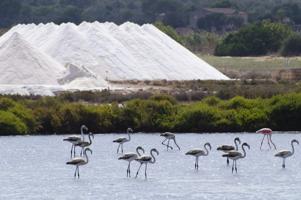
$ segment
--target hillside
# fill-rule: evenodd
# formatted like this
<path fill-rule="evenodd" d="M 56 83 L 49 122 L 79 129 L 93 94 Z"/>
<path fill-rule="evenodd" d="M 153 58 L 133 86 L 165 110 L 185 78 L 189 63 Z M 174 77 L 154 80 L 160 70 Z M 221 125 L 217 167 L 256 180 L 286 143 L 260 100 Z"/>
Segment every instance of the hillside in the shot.
<path fill-rule="evenodd" d="M 181 0 L 2 0 L 0 3 L 0 27 L 9 27 L 15 24 L 22 23 L 39 23 L 56 22 L 54 23 L 70 22 L 79 23 L 83 21 L 111 21 L 120 24 L 126 21 L 131 21 L 140 24 L 153 22 L 157 20 L 161 20 L 170 25 L 177 27 L 187 27 L 190 22 L 190 18 L 193 13 L 203 12 L 201 8 L 216 7 L 231 8 L 238 11 L 246 12 L 249 16 L 249 21 L 265 19 L 278 20 L 288 19 L 295 24 L 300 24 L 301 20 L 300 8 L 301 2 L 298 0 L 243 0 L 187 0 L 183 1 Z M 212 19 L 216 19 L 217 15 L 212 15 Z"/>

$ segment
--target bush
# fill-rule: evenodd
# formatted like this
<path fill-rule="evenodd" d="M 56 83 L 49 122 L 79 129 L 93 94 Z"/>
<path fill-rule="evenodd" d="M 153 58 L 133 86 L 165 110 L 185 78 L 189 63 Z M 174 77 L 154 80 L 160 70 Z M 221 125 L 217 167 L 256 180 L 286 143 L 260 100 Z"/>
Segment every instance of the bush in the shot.
<path fill-rule="evenodd" d="M 36 133 L 45 134 L 56 134 L 78 133 L 82 124 L 88 125 L 90 131 L 98 133 L 124 132 L 127 127 L 132 127 L 135 131 L 154 132 L 174 131 L 181 132 L 235 132 L 254 131 L 262 127 L 271 127 L 272 129 L 284 131 L 289 130 L 300 130 L 301 126 L 300 122 L 301 116 L 301 93 L 294 93 L 292 94 L 280 95 L 267 99 L 249 99 L 238 96 L 228 100 L 223 100 L 213 96 L 194 103 L 179 103 L 171 97 L 163 95 L 155 95 L 146 100 L 136 99 L 125 102 L 123 106 L 119 106 L 117 103 L 107 104 L 98 104 L 76 103 L 58 100 L 54 97 L 43 98 L 39 100 L 15 101 L 9 98 L 0 98 L 0 105 L 2 105 L 0 112 L 0 135 L 19 134 L 32 134 Z"/>
<path fill-rule="evenodd" d="M 297 34 L 295 34 L 286 39 L 281 50 L 281 55 L 284 56 L 299 56 L 301 53 L 301 35 Z"/>
<path fill-rule="evenodd" d="M 242 28 L 236 33 L 231 33 L 216 47 L 215 51 L 215 55 L 220 56 L 255 56 L 264 55 L 270 52 L 277 52 L 280 48 L 282 44 L 282 41 L 289 37 L 292 33 L 292 30 L 287 26 L 283 24 L 267 22 L 265 21 L 258 23 L 252 24 Z"/>
<path fill-rule="evenodd" d="M 20 119 L 12 113 L 11 113 L 4 111 L 0 111 L 0 134 L 3 135 L 7 135 L 22 134 L 26 134 L 28 133 L 28 129 L 25 123 Z"/>

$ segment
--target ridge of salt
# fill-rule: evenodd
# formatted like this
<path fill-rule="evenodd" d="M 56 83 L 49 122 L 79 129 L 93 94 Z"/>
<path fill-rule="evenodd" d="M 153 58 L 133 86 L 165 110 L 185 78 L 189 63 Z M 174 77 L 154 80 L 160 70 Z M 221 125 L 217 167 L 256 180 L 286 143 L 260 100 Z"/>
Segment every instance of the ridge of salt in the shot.
<path fill-rule="evenodd" d="M 58 85 L 57 78 L 59 78 L 65 69 L 65 68 L 47 55 L 40 51 L 36 48 L 32 46 L 26 41 L 22 37 L 19 33 L 13 33 L 0 47 L 0 71 L 3 71 L 0 75 L 0 84 L 22 84 L 51 85 Z"/>

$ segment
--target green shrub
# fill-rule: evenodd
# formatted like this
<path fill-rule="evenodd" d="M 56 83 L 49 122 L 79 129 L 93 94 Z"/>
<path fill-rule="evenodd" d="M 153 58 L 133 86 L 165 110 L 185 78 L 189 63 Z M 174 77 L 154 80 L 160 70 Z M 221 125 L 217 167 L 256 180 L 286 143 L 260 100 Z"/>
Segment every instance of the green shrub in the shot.
<path fill-rule="evenodd" d="M 238 32 L 229 34 L 215 49 L 215 55 L 220 56 L 255 56 L 264 55 L 270 52 L 276 52 L 281 48 L 282 42 L 292 34 L 292 30 L 287 26 L 283 24 L 278 23 L 274 23 L 263 21 L 263 22 L 251 24 L 245 27 L 241 28 Z"/>
<path fill-rule="evenodd" d="M 7 135 L 22 134 L 26 134 L 28 133 L 28 129 L 25 123 L 20 119 L 12 113 L 11 113 L 4 111 L 0 111 L 0 134 L 3 135 Z"/>
<path fill-rule="evenodd" d="M 281 55 L 284 56 L 299 56 L 301 53 L 301 35 L 297 34 L 295 34 L 286 39 L 281 50 Z"/>

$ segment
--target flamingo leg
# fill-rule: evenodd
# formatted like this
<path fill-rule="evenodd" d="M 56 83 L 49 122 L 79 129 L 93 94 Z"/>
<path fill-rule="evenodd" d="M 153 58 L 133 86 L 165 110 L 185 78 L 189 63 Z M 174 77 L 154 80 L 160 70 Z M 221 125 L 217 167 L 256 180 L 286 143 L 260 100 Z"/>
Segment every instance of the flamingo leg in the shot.
<path fill-rule="evenodd" d="M 235 170 L 237 174 L 237 161 L 235 159 Z"/>
<path fill-rule="evenodd" d="M 77 173 L 78 171 L 78 180 L 80 177 L 79 170 L 79 166 L 76 168 L 78 168 Z"/>
<path fill-rule="evenodd" d="M 81 149 L 81 156 L 83 156 L 84 148 L 83 146 Z"/>
<path fill-rule="evenodd" d="M 235 163 L 233 159 L 232 168 L 232 173 L 233 175 L 234 167 L 234 163 Z"/>
<path fill-rule="evenodd" d="M 123 142 L 121 145 L 121 151 L 123 155 Z"/>
<path fill-rule="evenodd" d="M 269 135 L 269 139 L 273 146 L 274 146 L 275 150 L 277 149 L 275 144 L 273 143 L 272 139 L 272 135 Z"/>
<path fill-rule="evenodd" d="M 119 144 L 117 149 L 117 153 L 118 155 L 119 151 L 121 144 Z"/>
<path fill-rule="evenodd" d="M 74 155 L 72 156 L 76 157 L 76 147 L 77 146 L 73 145 L 73 151 Z"/>
<path fill-rule="evenodd" d="M 166 146 L 167 148 L 167 152 L 169 147 L 171 149 L 173 148 L 170 146 L 169 145 L 169 140 L 171 140 L 166 138 L 162 141 L 162 145 Z M 164 143 L 168 140 L 168 144 Z"/>
<path fill-rule="evenodd" d="M 170 141 L 170 139 L 168 139 L 167 148 L 167 152 L 168 150 L 168 149 L 170 146 L 169 147 Z"/>
<path fill-rule="evenodd" d="M 145 179 L 147 179 L 147 162 L 145 165 Z"/>
<path fill-rule="evenodd" d="M 227 156 L 227 166 L 229 166 L 229 158 Z"/>
<path fill-rule="evenodd" d="M 127 173 L 127 177 L 130 177 L 130 161 L 128 164 Z"/>
<path fill-rule="evenodd" d="M 268 134 L 267 136 L 267 140 L 269 147 L 270 150 L 271 148 L 271 146 Z"/>
<path fill-rule="evenodd" d="M 266 136 L 267 135 L 264 135 L 262 141 L 261 140 L 260 151 L 262 148 L 263 142 Z"/>
<path fill-rule="evenodd" d="M 173 140 L 175 144 L 178 148 L 180 151 L 180 148 L 178 144 L 176 142 L 175 137 Z"/>
<path fill-rule="evenodd" d="M 137 172 L 136 171 L 136 175 L 135 177 L 136 179 L 138 175 L 140 170 L 143 163 L 140 163 L 140 165 Z"/>
<path fill-rule="evenodd" d="M 196 165 L 197 169 L 196 167 L 197 171 L 199 167 L 199 157 L 197 155 L 196 160 Z"/>
<path fill-rule="evenodd" d="M 195 157 L 195 171 L 197 168 L 197 157 Z"/>
<path fill-rule="evenodd" d="M 76 166 L 74 176 L 74 178 L 76 178 L 77 170 L 78 166 Z"/>
<path fill-rule="evenodd" d="M 73 149 L 73 145 L 72 143 L 71 150 L 71 157 L 72 159 Z"/>
<path fill-rule="evenodd" d="M 282 168 L 285 168 L 285 158 L 283 158 L 283 161 Z"/>
<path fill-rule="evenodd" d="M 167 146 L 164 142 L 168 139 L 166 138 L 162 141 L 162 145 Z"/>

